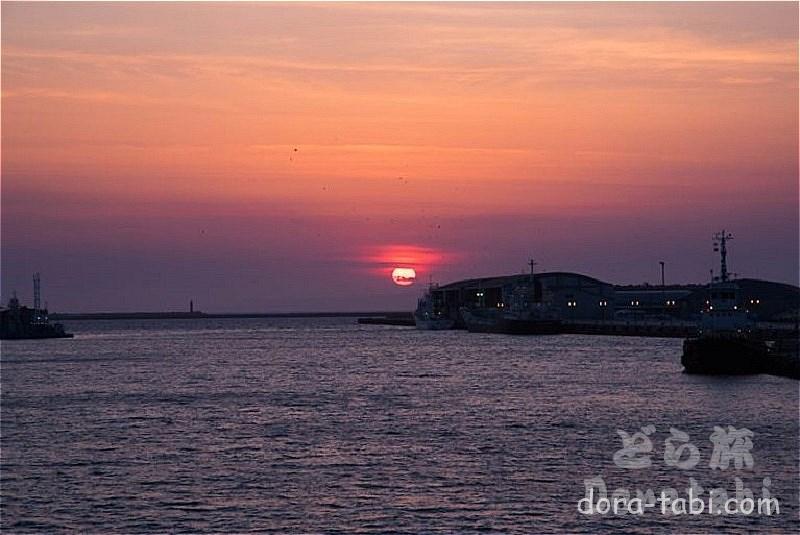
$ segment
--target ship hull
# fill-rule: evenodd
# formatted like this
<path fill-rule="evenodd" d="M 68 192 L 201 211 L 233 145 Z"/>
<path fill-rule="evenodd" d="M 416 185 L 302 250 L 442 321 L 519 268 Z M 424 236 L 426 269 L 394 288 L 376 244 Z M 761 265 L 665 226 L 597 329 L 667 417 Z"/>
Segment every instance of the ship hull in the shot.
<path fill-rule="evenodd" d="M 70 338 L 72 338 L 75 336 L 71 333 L 56 334 L 48 333 L 34 333 L 36 334 L 8 335 L 4 335 L 0 336 L 0 340 L 20 340 L 43 339 Z"/>
<path fill-rule="evenodd" d="M 562 330 L 561 322 L 557 320 L 549 320 L 523 319 L 499 316 L 489 316 L 485 317 L 466 310 L 461 312 L 466 327 L 469 332 L 482 333 L 512 334 L 519 335 L 543 335 L 560 334 Z"/>
<path fill-rule="evenodd" d="M 785 377 L 796 379 L 800 379 L 800 340 L 796 337 L 790 337 L 777 340 L 774 346 L 770 348 L 769 357 L 769 369 L 768 373 Z"/>
<path fill-rule="evenodd" d="M 767 373 L 769 358 L 767 345 L 763 341 L 755 340 L 745 337 L 720 337 L 711 337 L 689 338 L 684 341 L 681 362 L 686 372 L 693 374 L 736 375 Z"/>
<path fill-rule="evenodd" d="M 73 334 L 64 332 L 63 328 L 55 327 L 51 325 L 44 325 L 42 326 L 28 326 L 25 329 L 4 331 L 0 332 L 0 339 L 5 340 L 45 339 L 62 338 L 73 338 Z"/>
<path fill-rule="evenodd" d="M 422 330 L 449 330 L 454 328 L 455 324 L 454 320 L 447 318 L 421 318 L 415 316 L 415 324 L 417 329 Z"/>

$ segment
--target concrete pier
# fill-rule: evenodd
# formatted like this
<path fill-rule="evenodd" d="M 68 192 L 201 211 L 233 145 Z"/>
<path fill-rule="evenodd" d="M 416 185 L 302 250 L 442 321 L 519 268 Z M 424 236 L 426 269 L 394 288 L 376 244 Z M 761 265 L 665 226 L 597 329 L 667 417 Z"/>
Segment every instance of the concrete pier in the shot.
<path fill-rule="evenodd" d="M 697 336 L 699 332 L 699 326 L 698 322 L 677 320 L 669 321 L 656 321 L 588 320 L 562 320 L 563 334 L 579 334 L 650 337 L 666 337 L 685 338 Z M 762 340 L 775 340 L 798 338 L 798 331 L 795 325 L 785 323 L 767 322 L 758 322 L 753 324 L 749 333 L 754 338 Z"/>
<path fill-rule="evenodd" d="M 589 320 L 563 320 L 562 324 L 563 334 L 577 334 L 623 336 L 656 337 L 667 337 L 684 338 L 697 335 L 698 329 L 697 323 L 688 321 L 651 321 Z"/>

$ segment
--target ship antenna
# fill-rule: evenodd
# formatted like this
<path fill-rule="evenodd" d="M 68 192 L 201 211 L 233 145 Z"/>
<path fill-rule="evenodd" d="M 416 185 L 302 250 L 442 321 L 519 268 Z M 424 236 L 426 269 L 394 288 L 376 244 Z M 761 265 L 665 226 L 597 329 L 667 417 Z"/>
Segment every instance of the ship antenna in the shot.
<path fill-rule="evenodd" d="M 531 282 L 533 281 L 534 277 L 534 266 L 538 264 L 533 258 L 530 258 L 528 263 L 530 267 L 530 276 Z"/>
<path fill-rule="evenodd" d="M 40 307 L 41 309 L 40 284 L 40 274 L 37 272 L 33 274 L 33 277 L 34 303 L 33 301 L 34 317 L 38 318 Z"/>
<path fill-rule="evenodd" d="M 726 242 L 733 239 L 733 235 L 724 230 L 714 235 L 714 252 L 719 251 L 721 259 L 720 278 L 719 276 L 721 282 L 727 282 L 729 279 L 729 275 L 727 269 L 727 253 Z"/>

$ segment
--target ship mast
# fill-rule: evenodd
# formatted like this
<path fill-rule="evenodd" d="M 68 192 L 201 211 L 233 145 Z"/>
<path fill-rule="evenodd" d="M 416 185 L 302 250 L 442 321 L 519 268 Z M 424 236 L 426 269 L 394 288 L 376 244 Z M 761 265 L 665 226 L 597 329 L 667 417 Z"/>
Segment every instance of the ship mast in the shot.
<path fill-rule="evenodd" d="M 40 285 L 40 274 L 37 272 L 33 274 L 33 290 L 34 294 L 33 299 L 33 311 L 35 319 L 38 320 L 40 315 L 41 304 Z"/>
<path fill-rule="evenodd" d="M 720 282 L 728 282 L 729 276 L 727 269 L 727 256 L 726 241 L 733 239 L 733 235 L 723 230 L 717 233 L 713 236 L 714 240 L 714 252 L 720 252 L 721 262 L 720 274 L 719 278 Z"/>

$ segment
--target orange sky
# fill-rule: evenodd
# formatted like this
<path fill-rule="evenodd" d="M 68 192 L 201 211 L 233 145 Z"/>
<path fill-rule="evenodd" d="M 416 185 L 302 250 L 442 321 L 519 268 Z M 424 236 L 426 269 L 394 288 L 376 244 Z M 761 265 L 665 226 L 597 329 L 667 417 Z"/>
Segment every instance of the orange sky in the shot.
<path fill-rule="evenodd" d="M 708 236 L 723 224 L 741 236 L 740 263 L 749 275 L 796 280 L 798 107 L 798 4 L 608 4 L 138 4 L 2 4 L 3 297 L 11 285 L 26 288 L 29 271 L 45 272 L 62 309 L 169 308 L 203 292 L 212 309 L 315 309 L 404 306 L 414 299 L 371 273 L 379 256 L 401 245 L 431 255 L 420 276 L 444 278 L 523 268 L 528 255 L 542 255 L 553 269 L 578 270 L 617 282 L 640 282 L 661 253 L 655 248 L 637 254 L 648 240 L 631 228 L 657 232 L 679 277 L 690 281 L 708 273 Z M 130 271 L 128 256 L 155 267 L 152 281 Z M 775 248 L 795 237 L 785 256 L 764 255 L 765 239 Z M 115 280 L 105 289 L 87 290 L 98 271 Z M 240 294 L 220 287 L 219 280 L 240 280 Z M 176 288 L 158 282 L 160 272 L 182 280 Z"/>

